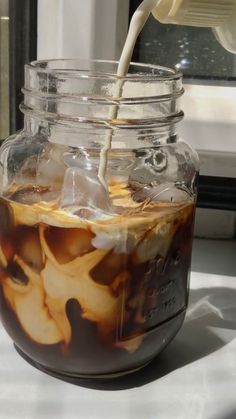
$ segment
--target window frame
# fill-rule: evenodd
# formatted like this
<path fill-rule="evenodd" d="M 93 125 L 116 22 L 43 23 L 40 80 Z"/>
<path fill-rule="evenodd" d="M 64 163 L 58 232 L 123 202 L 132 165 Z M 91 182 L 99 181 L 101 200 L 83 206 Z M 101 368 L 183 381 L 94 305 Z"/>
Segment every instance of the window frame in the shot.
<path fill-rule="evenodd" d="M 10 102 L 9 106 L 10 118 L 10 134 L 15 132 L 23 127 L 23 114 L 19 111 L 19 106 L 23 98 L 21 91 L 21 89 L 24 84 L 24 67 L 25 63 L 35 60 L 37 56 L 37 12 L 38 4 L 37 0 L 9 0 L 9 92 Z"/>
<path fill-rule="evenodd" d="M 38 59 L 59 58 L 73 58 L 78 57 L 86 59 L 93 58 L 105 59 L 109 57 L 111 59 L 118 59 L 122 50 L 128 28 L 129 16 L 129 0 L 85 0 L 49 0 L 38 0 Z M 53 14 L 54 20 L 50 19 Z M 83 30 L 86 26 L 86 32 Z"/>

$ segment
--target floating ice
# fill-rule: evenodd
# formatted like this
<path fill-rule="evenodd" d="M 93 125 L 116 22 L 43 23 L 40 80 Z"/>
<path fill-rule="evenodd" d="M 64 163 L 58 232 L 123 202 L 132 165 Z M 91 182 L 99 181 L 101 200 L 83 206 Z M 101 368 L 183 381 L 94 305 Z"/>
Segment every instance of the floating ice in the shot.
<path fill-rule="evenodd" d="M 108 193 L 103 186 L 94 172 L 81 169 L 77 167 L 72 167 L 67 169 L 64 178 L 61 199 L 61 208 L 68 210 L 81 218 L 90 219 L 106 218 L 112 215 L 112 209 Z"/>

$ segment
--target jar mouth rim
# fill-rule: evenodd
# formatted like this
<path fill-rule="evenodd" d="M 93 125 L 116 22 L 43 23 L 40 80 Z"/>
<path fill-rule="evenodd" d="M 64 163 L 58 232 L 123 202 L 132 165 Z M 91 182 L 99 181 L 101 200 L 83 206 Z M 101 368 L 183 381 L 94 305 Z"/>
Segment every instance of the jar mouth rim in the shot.
<path fill-rule="evenodd" d="M 79 79 L 90 78 L 109 79 L 115 80 L 140 81 L 146 82 L 155 81 L 174 81 L 182 79 L 182 74 L 179 70 L 157 65 L 132 62 L 130 64 L 129 71 L 136 68 L 136 72 L 130 72 L 124 77 L 117 76 L 114 72 L 101 71 L 90 69 L 88 68 L 97 64 L 112 65 L 118 67 L 119 61 L 107 60 L 100 60 L 96 59 L 92 60 L 70 59 L 50 59 L 46 60 L 37 60 L 25 65 L 25 68 L 32 71 L 49 74 L 63 75 L 69 78 L 75 78 Z M 85 68 L 81 68 L 81 66 L 85 66 Z M 68 67 L 65 67 L 67 63 Z"/>

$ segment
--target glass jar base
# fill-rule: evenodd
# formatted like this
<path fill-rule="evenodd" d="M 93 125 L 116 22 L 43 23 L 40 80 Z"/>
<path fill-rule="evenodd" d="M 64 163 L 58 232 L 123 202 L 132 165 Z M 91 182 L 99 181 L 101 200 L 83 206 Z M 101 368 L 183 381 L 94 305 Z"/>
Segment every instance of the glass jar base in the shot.
<path fill-rule="evenodd" d="M 88 375 L 84 374 L 79 374 L 77 373 L 73 374 L 48 368 L 41 364 L 35 361 L 27 355 L 14 343 L 14 346 L 19 355 L 27 362 L 32 366 L 41 371 L 49 375 L 64 381 L 68 381 L 76 383 L 76 380 L 105 380 L 114 379 L 128 375 L 136 372 L 142 369 L 152 362 L 153 358 L 136 368 L 122 371 L 114 373 Z"/>

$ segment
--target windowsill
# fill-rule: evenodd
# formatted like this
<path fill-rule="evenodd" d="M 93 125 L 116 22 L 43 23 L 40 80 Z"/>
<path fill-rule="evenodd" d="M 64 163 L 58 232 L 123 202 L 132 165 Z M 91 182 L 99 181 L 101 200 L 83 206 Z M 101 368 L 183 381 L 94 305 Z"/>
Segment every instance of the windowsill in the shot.
<path fill-rule="evenodd" d="M 227 276 L 235 277 L 235 283 L 236 281 L 236 262 L 235 258 L 236 252 L 236 241 L 230 240 L 211 240 L 195 239 L 193 247 L 192 267 L 192 271 L 196 276 L 198 272 L 199 273 Z M 236 299 L 235 301 L 235 307 L 236 305 Z"/>
<path fill-rule="evenodd" d="M 151 364 L 138 373 L 111 383 L 105 381 L 100 384 L 85 383 L 80 387 L 54 379 L 38 371 L 27 364 L 15 351 L 9 339 L 1 327 L 0 332 L 0 383 L 1 417 L 8 418 L 32 418 L 55 417 L 59 418 L 124 419 L 142 419 L 153 418 L 168 419 L 177 418 L 228 419 L 236 417 L 235 389 L 236 369 L 236 280 L 235 246 L 236 242 L 195 240 L 192 267 L 190 300 L 188 314 L 184 325 L 176 338 L 163 353 Z"/>

